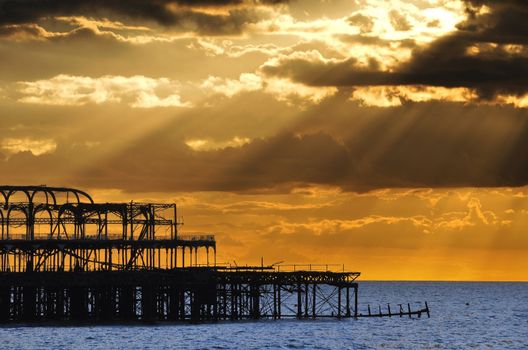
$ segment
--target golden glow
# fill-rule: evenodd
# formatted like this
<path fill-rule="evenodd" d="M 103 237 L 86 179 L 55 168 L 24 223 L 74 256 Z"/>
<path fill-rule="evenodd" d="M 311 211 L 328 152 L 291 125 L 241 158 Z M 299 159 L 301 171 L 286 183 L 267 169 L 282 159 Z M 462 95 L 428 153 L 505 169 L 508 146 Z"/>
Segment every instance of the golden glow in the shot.
<path fill-rule="evenodd" d="M 122 201 L 133 196 L 136 201 L 152 199 L 178 202 L 178 212 L 186 218 L 182 233 L 195 233 L 214 232 L 218 237 L 218 262 L 259 263 L 261 255 L 267 263 L 284 260 L 286 264 L 303 263 L 344 263 L 346 269 L 363 271 L 363 279 L 378 280 L 396 279 L 413 280 L 528 280 L 526 273 L 528 262 L 524 257 L 528 241 L 523 229 L 528 223 L 528 188 L 514 189 L 445 189 L 382 190 L 359 194 L 342 192 L 338 189 L 313 186 L 306 188 L 298 188 L 288 194 L 247 194 L 241 195 L 211 192 L 178 193 L 170 195 L 158 193 L 131 194 L 113 190 L 95 190 L 95 197 L 102 201 L 113 200 Z"/>
<path fill-rule="evenodd" d="M 33 155 L 38 156 L 45 154 L 54 152 L 57 147 L 57 143 L 52 139 L 43 139 L 21 138 L 4 138 L 1 143 L 1 149 L 10 153 L 31 152 Z"/>
<path fill-rule="evenodd" d="M 132 108 L 173 107 L 191 107 L 190 102 L 182 102 L 179 95 L 172 93 L 178 85 L 165 78 L 155 79 L 142 76 L 125 77 L 121 76 L 105 76 L 98 78 L 64 75 L 59 75 L 50 79 L 31 82 L 20 82 L 20 92 L 24 96 L 19 99 L 20 102 L 53 105 L 83 105 L 87 103 L 101 104 L 102 103 L 127 101 Z M 158 96 L 157 91 L 164 89 L 172 92 L 168 96 L 162 97 Z"/>
<path fill-rule="evenodd" d="M 261 1 L 243 0 L 234 5 L 219 5 L 210 0 L 207 6 L 183 5 L 160 5 L 156 14 L 119 12 L 118 2 L 105 11 L 63 11 L 0 25 L 0 178 L 4 184 L 39 184 L 78 187 L 93 193 L 96 201 L 175 201 L 186 221 L 182 233 L 209 232 L 217 235 L 219 262 L 260 263 L 260 256 L 267 262 L 345 264 L 347 269 L 362 271 L 365 279 L 528 280 L 528 237 L 528 188 L 383 188 L 394 186 L 505 186 L 525 183 L 526 158 L 523 153 L 527 127 L 528 96 L 509 72 L 484 70 L 489 76 L 480 84 L 478 74 L 459 85 L 457 73 L 465 70 L 454 66 L 454 82 L 433 74 L 408 81 L 428 81 L 431 85 L 385 85 L 398 83 L 418 57 L 437 54 L 471 22 L 463 0 L 343 0 L 293 1 L 275 6 Z M 528 56 L 527 45 L 502 42 L 493 38 L 453 47 L 461 61 L 488 63 L 518 57 L 521 65 Z M 496 75 L 503 78 L 504 88 L 485 98 L 487 82 Z M 493 8 L 481 7 L 477 15 L 492 14 Z M 467 177 L 448 171 L 452 165 Z M 454 179 L 444 179 L 444 170 Z"/>
<path fill-rule="evenodd" d="M 184 143 L 195 151 L 208 151 L 222 149 L 230 147 L 240 147 L 250 142 L 249 138 L 235 136 L 235 137 L 229 140 L 223 141 L 216 141 L 209 139 L 195 139 L 188 140 Z"/>
<path fill-rule="evenodd" d="M 379 86 L 377 87 L 361 87 L 356 89 L 351 95 L 351 99 L 356 100 L 367 106 L 387 107 L 400 106 L 406 101 L 413 102 L 422 102 L 436 100 L 440 101 L 461 102 L 475 101 L 477 97 L 476 93 L 466 88 L 451 88 L 424 86 Z"/>

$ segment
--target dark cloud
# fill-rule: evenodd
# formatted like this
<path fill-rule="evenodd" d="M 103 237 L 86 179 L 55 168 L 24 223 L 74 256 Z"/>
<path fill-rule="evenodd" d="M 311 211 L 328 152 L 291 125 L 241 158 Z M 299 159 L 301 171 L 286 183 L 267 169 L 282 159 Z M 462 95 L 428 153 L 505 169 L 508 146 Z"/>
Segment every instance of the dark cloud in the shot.
<path fill-rule="evenodd" d="M 468 0 L 468 19 L 458 25 L 458 30 L 433 42 L 427 47 L 414 50 L 411 59 L 390 72 L 377 70 L 375 65 L 367 68 L 359 67 L 353 58 L 339 62 L 316 59 L 299 58 L 283 59 L 279 65 L 262 67 L 265 73 L 272 75 L 286 76 L 296 81 L 311 85 L 322 86 L 360 86 L 383 85 L 423 85 L 449 87 L 465 87 L 475 89 L 482 99 L 491 99 L 498 94 L 522 95 L 528 91 L 528 51 L 524 45 L 528 44 L 528 2 L 512 0 L 502 1 Z M 520 50 L 513 51 L 506 45 L 522 45 Z M 478 12 L 485 4 L 490 11 Z"/>
<path fill-rule="evenodd" d="M 369 17 L 361 14 L 356 14 L 352 16 L 351 16 L 347 19 L 348 23 L 354 26 L 358 26 L 360 29 L 362 33 L 367 33 L 372 31 L 374 24 L 373 20 Z"/>
<path fill-rule="evenodd" d="M 474 41 L 491 42 L 505 44 L 524 44 L 528 43 L 528 23 L 526 19 L 528 15 L 528 2 L 521 0 L 466 0 L 467 10 L 469 16 L 468 20 L 460 24 L 459 27 L 463 32 L 464 36 Z M 480 14 L 478 10 L 482 10 L 485 5 L 490 10 Z"/>
<path fill-rule="evenodd" d="M 519 186 L 528 184 L 528 123 L 524 112 L 511 108 L 462 106 L 458 104 L 438 103 L 411 104 L 396 108 L 361 108 L 346 100 L 340 101 L 336 98 L 310 110 L 282 134 L 258 138 L 241 147 L 206 151 L 194 151 L 185 144 L 191 120 L 178 118 L 142 138 L 116 146 L 110 145 L 115 135 L 127 134 L 124 119 L 106 123 L 103 131 L 87 122 L 79 132 L 57 139 L 57 151 L 37 157 L 26 151 L 9 156 L 0 162 L 1 180 L 6 183 L 42 183 L 78 186 L 84 188 L 119 188 L 131 191 L 231 191 L 250 192 L 255 191 L 278 192 L 309 183 L 337 186 L 349 191 L 365 191 L 378 188 L 397 187 Z M 14 135 L 7 127 L 3 133 L 9 137 L 25 138 L 23 130 Z M 223 134 L 218 140 L 230 139 L 233 135 Z M 53 133 L 48 132 L 44 137 L 53 139 Z M 83 142 L 84 138 L 95 142 L 88 144 Z M 195 122 L 200 125 L 208 123 L 202 120 Z M 239 129 L 236 134 L 245 135 Z"/>
<path fill-rule="evenodd" d="M 44 18 L 60 16 L 83 16 L 99 18 L 126 19 L 137 21 L 153 21 L 162 26 L 180 28 L 186 30 L 191 30 L 203 34 L 211 35 L 240 33 L 246 24 L 256 22 L 259 18 L 256 12 L 252 9 L 250 5 L 275 5 L 286 2 L 286 0 L 221 0 L 217 1 L 207 0 L 132 0 L 128 1 L 110 0 L 2 0 L 0 4 L 0 25 L 31 23 L 35 23 Z M 227 13 L 217 14 L 210 12 L 196 11 L 197 7 L 226 8 Z"/>
<path fill-rule="evenodd" d="M 411 39 L 393 40 L 384 39 L 377 36 L 368 35 L 360 34 L 344 34 L 337 36 L 341 41 L 353 44 L 356 43 L 356 44 L 377 46 L 398 45 L 399 47 L 410 48 L 414 48 L 417 46 L 415 40 Z"/>
<path fill-rule="evenodd" d="M 412 26 L 406 17 L 398 11 L 397 10 L 393 10 L 389 12 L 389 17 L 392 27 L 398 31 L 407 31 L 413 28 L 412 27 Z"/>

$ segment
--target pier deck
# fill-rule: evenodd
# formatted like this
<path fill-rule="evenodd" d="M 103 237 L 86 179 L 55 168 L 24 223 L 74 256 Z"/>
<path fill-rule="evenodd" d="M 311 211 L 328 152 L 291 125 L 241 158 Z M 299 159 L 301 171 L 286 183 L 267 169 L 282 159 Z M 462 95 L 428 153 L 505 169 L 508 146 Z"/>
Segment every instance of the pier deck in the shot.
<path fill-rule="evenodd" d="M 23 322 L 28 323 L 62 321 L 85 322 L 117 322 L 144 321 L 151 322 L 170 321 L 193 322 L 271 318 L 276 319 L 286 318 L 347 317 L 357 316 L 357 285 L 354 281 L 357 275 L 348 273 L 302 271 L 292 272 L 258 271 L 229 271 L 212 268 L 192 267 L 161 271 L 96 271 L 0 273 L 0 323 Z"/>

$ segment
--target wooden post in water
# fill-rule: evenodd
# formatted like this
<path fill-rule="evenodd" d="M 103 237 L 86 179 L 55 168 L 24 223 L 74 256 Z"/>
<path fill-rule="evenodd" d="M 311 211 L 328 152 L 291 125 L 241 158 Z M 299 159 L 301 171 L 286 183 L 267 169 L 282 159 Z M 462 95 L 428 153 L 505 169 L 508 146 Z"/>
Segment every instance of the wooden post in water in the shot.
<path fill-rule="evenodd" d="M 358 285 L 356 282 L 354 285 L 354 316 L 357 320 L 358 314 Z"/>

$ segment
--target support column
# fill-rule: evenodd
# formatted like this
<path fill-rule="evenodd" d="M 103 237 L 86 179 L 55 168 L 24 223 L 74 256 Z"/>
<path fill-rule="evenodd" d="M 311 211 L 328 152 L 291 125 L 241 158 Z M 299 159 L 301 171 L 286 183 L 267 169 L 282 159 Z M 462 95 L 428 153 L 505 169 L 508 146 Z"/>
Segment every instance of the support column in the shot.
<path fill-rule="evenodd" d="M 355 283 L 354 288 L 354 316 L 357 320 L 358 314 L 358 285 L 359 284 Z"/>
<path fill-rule="evenodd" d="M 281 284 L 278 284 L 277 287 L 277 302 L 278 314 L 277 312 L 278 319 L 281 319 Z"/>
<path fill-rule="evenodd" d="M 186 303 L 185 302 L 185 290 L 183 289 L 179 291 L 180 300 L 179 304 L 180 310 L 180 320 L 184 322 L 187 317 L 185 307 Z"/>
<path fill-rule="evenodd" d="M 142 302 L 142 321 L 147 322 L 151 322 L 155 320 L 156 316 L 156 307 L 154 287 L 150 284 L 146 284 L 142 286 L 141 304 Z"/>
<path fill-rule="evenodd" d="M 123 286 L 125 287 L 121 287 L 118 307 L 119 309 L 119 315 L 120 319 L 125 320 L 135 320 L 136 318 L 134 300 L 134 292 L 133 287 L 127 286 Z"/>
<path fill-rule="evenodd" d="M 82 287 L 74 287 L 70 289 L 70 319 L 77 321 L 82 321 L 86 320 L 88 316 L 87 303 L 87 289 Z"/>
<path fill-rule="evenodd" d="M 338 300 L 337 313 L 337 317 L 340 318 L 341 318 L 341 295 L 342 290 L 341 286 L 338 286 Z"/>
<path fill-rule="evenodd" d="M 347 285 L 346 290 L 346 317 L 350 317 L 351 316 L 350 305 L 350 286 Z"/>
<path fill-rule="evenodd" d="M 317 285 L 314 281 L 313 286 L 313 291 L 312 296 L 313 300 L 312 301 L 312 318 L 316 319 L 316 307 L 317 303 L 316 294 Z"/>
<path fill-rule="evenodd" d="M 11 288 L 9 287 L 3 287 L 1 288 L 0 289 L 0 322 L 8 322 L 10 318 L 10 306 L 11 292 Z"/>
<path fill-rule="evenodd" d="M 175 286 L 170 286 L 169 297 L 169 299 L 168 320 L 174 321 L 178 320 L 179 316 L 180 304 L 180 296 L 179 289 Z"/>
<path fill-rule="evenodd" d="M 36 288 L 32 287 L 25 286 L 23 289 L 23 321 L 28 322 L 33 322 L 37 320 L 36 315 Z"/>
<path fill-rule="evenodd" d="M 297 317 L 298 319 L 302 318 L 302 290 L 301 285 L 299 282 L 297 285 Z"/>
<path fill-rule="evenodd" d="M 259 319 L 260 317 L 260 288 L 259 284 L 252 284 L 250 288 L 251 288 L 252 308 L 252 318 L 255 319 Z"/>
<path fill-rule="evenodd" d="M 309 286 L 306 282 L 305 287 L 305 296 L 304 315 L 307 319 L 308 315 L 309 303 L 308 304 L 309 292 Z"/>
<path fill-rule="evenodd" d="M 276 283 L 273 283 L 273 319 L 277 319 L 277 287 Z"/>

